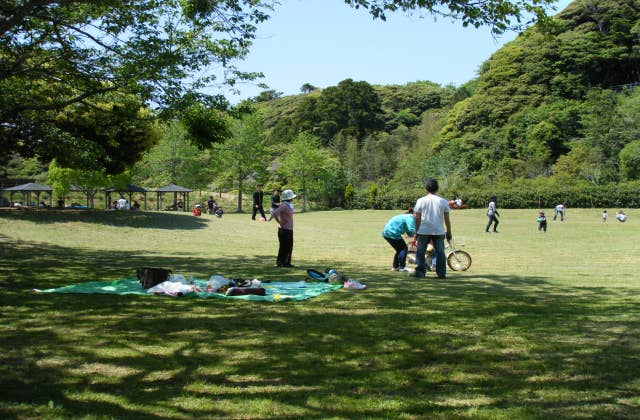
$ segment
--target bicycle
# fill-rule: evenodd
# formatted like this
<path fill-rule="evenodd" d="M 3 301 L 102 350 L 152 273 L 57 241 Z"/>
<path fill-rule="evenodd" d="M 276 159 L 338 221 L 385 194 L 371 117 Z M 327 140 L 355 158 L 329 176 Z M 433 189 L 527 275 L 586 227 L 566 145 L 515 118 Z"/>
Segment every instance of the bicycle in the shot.
<path fill-rule="evenodd" d="M 450 239 L 445 247 L 450 250 L 446 253 L 446 262 L 450 269 L 454 271 L 466 271 L 470 268 L 472 261 L 471 255 L 467 252 L 456 248 L 454 241 Z M 415 264 L 415 256 L 417 248 L 417 244 L 413 241 L 408 243 L 409 250 L 407 256 L 408 262 Z M 433 254 L 433 245 L 429 244 L 427 247 L 427 267 L 431 267 L 431 261 Z"/>

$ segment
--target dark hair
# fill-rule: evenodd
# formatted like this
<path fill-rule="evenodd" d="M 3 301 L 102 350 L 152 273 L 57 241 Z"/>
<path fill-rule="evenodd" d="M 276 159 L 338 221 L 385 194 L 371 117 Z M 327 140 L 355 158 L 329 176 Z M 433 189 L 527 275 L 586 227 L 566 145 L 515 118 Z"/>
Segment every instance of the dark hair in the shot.
<path fill-rule="evenodd" d="M 437 192 L 439 188 L 439 186 L 437 180 L 432 178 L 430 178 L 426 180 L 425 187 L 428 192 L 433 193 Z"/>
<path fill-rule="evenodd" d="M 413 214 L 413 207 L 408 207 L 407 211 L 405 212 L 408 214 Z"/>
<path fill-rule="evenodd" d="M 495 201 L 497 200 L 497 196 L 494 195 L 490 197 L 490 201 Z"/>

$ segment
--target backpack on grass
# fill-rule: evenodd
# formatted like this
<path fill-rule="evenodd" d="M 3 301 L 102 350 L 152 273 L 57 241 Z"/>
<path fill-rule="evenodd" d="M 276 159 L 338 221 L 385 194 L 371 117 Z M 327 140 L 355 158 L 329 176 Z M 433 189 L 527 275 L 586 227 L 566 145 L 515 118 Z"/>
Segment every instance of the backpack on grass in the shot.
<path fill-rule="evenodd" d="M 145 267 L 137 269 L 137 277 L 140 281 L 142 288 L 147 289 L 159 284 L 168 280 L 171 274 L 171 270 L 160 268 Z"/>

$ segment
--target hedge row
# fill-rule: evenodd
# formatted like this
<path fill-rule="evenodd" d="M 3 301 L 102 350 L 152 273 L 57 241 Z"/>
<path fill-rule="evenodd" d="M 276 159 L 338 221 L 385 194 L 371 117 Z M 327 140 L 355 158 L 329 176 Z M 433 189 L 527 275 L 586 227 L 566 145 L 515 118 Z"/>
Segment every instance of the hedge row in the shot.
<path fill-rule="evenodd" d="M 537 209 L 552 208 L 561 203 L 574 208 L 635 208 L 640 207 L 640 181 L 601 186 L 583 185 L 557 187 L 545 185 L 537 186 L 506 186 L 482 189 L 475 188 L 461 189 L 455 194 L 449 191 L 441 191 L 440 195 L 448 199 L 454 199 L 458 194 L 470 208 L 483 208 L 487 206 L 490 197 L 495 194 L 498 198 L 498 207 L 503 208 L 528 208 Z M 351 208 L 358 209 L 402 209 L 414 205 L 417 198 L 425 194 L 425 190 L 391 191 L 380 191 L 373 199 L 369 189 L 357 191 L 353 197 Z"/>

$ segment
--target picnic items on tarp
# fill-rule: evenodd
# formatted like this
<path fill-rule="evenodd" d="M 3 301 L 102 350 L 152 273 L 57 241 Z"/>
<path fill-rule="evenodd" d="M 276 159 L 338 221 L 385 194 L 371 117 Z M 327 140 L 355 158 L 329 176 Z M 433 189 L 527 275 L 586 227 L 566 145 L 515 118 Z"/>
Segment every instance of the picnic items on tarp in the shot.
<path fill-rule="evenodd" d="M 220 275 L 211 275 L 208 280 L 195 279 L 192 275 L 187 276 L 176 274 L 167 269 L 145 267 L 136 271 L 138 279 L 131 278 L 107 281 L 91 281 L 45 290 L 33 289 L 37 292 L 44 293 L 112 294 L 121 295 L 151 295 L 213 297 L 248 300 L 279 301 L 293 300 L 298 301 L 305 300 L 341 288 L 363 289 L 367 287 L 356 280 L 350 279 L 332 269 L 328 269 L 326 273 L 317 272 L 322 276 L 323 280 L 310 283 L 308 279 L 293 282 L 261 281 L 255 278 L 247 280 L 226 278 Z M 142 286 L 161 281 L 148 288 Z M 147 277 L 153 280 L 144 282 Z"/>
<path fill-rule="evenodd" d="M 306 281 L 311 282 L 317 281 L 322 282 L 326 282 L 337 285 L 341 285 L 345 288 L 363 290 L 361 289 L 366 289 L 366 285 L 357 280 L 349 278 L 346 274 L 338 272 L 338 271 L 332 268 L 328 268 L 323 272 L 313 269 L 307 269 L 307 276 Z"/>
<path fill-rule="evenodd" d="M 248 280 L 232 281 L 233 286 L 229 287 L 228 288 L 225 293 L 226 296 L 257 295 L 262 296 L 266 295 L 266 290 L 262 285 L 261 281 L 256 279 Z"/>
<path fill-rule="evenodd" d="M 317 282 L 309 283 L 303 280 L 299 281 L 262 281 L 262 287 L 266 290 L 264 295 L 247 294 L 241 295 L 226 295 L 227 290 L 236 280 L 228 279 L 222 276 L 211 276 L 209 281 L 197 279 L 193 279 L 193 289 L 191 285 L 191 275 L 189 281 L 182 275 L 174 274 L 173 280 L 184 279 L 180 282 L 188 293 L 178 294 L 179 290 L 174 294 L 153 294 L 142 288 L 140 282 L 136 278 L 102 281 L 90 281 L 44 290 L 34 289 L 35 292 L 49 294 L 110 294 L 123 296 L 127 295 L 156 296 L 173 297 L 178 296 L 191 297 L 275 302 L 294 301 L 303 301 L 342 288 L 342 285 L 333 285 L 326 282 Z M 223 282 L 229 282 L 219 288 L 216 292 L 206 291 L 207 287 L 217 285 Z M 260 280 L 253 279 L 250 286 L 257 286 L 255 282 Z"/>
<path fill-rule="evenodd" d="M 217 275 L 212 275 L 203 287 L 197 284 L 192 276 L 188 279 L 184 276 L 179 274 L 170 274 L 167 280 L 147 289 L 147 293 L 152 294 L 165 294 L 175 296 L 181 296 L 188 293 L 197 292 L 220 293 L 229 296 L 254 295 L 264 296 L 266 293 L 261 281 L 256 279 L 248 280 L 230 279 Z"/>

